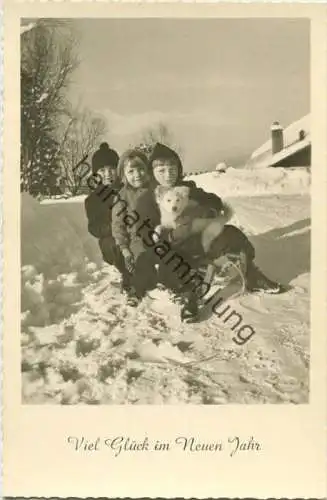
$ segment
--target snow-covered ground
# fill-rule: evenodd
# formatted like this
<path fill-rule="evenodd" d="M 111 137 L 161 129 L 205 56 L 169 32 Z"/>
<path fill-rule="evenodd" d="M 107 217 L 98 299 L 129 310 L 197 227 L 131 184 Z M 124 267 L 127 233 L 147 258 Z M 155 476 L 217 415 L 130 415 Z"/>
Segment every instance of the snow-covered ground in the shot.
<path fill-rule="evenodd" d="M 264 168 L 260 169 L 252 168 L 236 169 L 230 166 L 225 173 L 209 173 L 187 177 L 194 180 L 198 186 L 208 191 L 218 193 L 222 196 L 254 196 L 266 194 L 285 194 L 308 193 L 310 189 L 311 177 L 310 171 L 305 168 Z"/>
<path fill-rule="evenodd" d="M 302 403 L 308 402 L 310 281 L 310 216 L 309 175 L 303 170 L 286 172 L 282 169 L 268 169 L 258 176 L 256 170 L 251 177 L 247 171 L 230 169 L 225 175 L 205 174 L 193 178 L 199 186 L 226 197 L 235 208 L 238 221 L 248 234 L 257 251 L 257 262 L 270 277 L 292 285 L 289 291 L 280 296 L 246 295 L 229 300 L 226 305 L 242 316 L 243 322 L 254 328 L 255 334 L 245 345 L 238 345 L 233 341 L 234 333 L 224 318 L 214 314 L 196 325 L 180 324 L 178 304 L 171 302 L 166 291 L 152 292 L 137 309 L 130 308 L 119 291 L 119 277 L 114 268 L 102 263 L 96 241 L 87 232 L 83 200 L 41 205 L 26 195 L 22 197 L 22 359 L 23 397 L 24 403 L 91 404 L 181 404 L 188 403 L 213 404 L 236 403 Z M 284 179 L 282 186 L 277 178 Z"/>

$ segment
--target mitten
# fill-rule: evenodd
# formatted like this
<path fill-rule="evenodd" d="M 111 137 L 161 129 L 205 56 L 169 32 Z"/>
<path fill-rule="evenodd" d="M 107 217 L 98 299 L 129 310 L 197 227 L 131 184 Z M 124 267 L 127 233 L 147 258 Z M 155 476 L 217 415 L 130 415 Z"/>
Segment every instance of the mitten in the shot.
<path fill-rule="evenodd" d="M 127 249 L 123 249 L 122 252 L 124 258 L 125 264 L 125 266 L 128 272 L 131 273 L 134 271 L 135 267 L 135 263 L 134 258 L 132 253 L 129 249 L 125 248 Z"/>

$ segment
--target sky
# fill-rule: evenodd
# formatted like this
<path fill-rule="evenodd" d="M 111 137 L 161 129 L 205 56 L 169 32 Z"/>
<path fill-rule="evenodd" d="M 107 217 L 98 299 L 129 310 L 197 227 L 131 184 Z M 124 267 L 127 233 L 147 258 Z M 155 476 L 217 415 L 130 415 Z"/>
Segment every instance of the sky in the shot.
<path fill-rule="evenodd" d="M 165 123 L 171 131 L 177 144 L 181 147 L 184 165 L 187 172 L 213 168 L 219 161 L 237 162 L 250 156 L 253 150 L 269 138 L 269 126 L 278 119 L 285 127 L 309 112 L 310 91 L 309 22 L 303 19 L 79 19 L 74 21 L 79 40 L 80 65 L 74 76 L 71 92 L 71 100 L 78 100 L 95 112 L 104 116 L 108 125 L 107 141 L 120 152 L 139 141 L 144 130 L 159 122 Z"/>

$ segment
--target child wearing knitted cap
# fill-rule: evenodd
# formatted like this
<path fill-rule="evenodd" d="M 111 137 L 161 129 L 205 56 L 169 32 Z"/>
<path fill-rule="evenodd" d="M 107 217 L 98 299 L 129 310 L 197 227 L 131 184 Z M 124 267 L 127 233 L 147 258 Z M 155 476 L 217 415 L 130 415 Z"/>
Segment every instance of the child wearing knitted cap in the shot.
<path fill-rule="evenodd" d="M 85 200 L 85 209 L 88 222 L 88 230 L 91 235 L 98 239 L 99 246 L 104 261 L 111 265 L 115 266 L 122 276 L 122 290 L 126 285 L 126 270 L 121 253 L 114 240 L 112 233 L 112 224 L 110 198 L 107 193 L 117 193 L 120 188 L 120 181 L 117 172 L 117 167 L 119 158 L 118 154 L 107 145 L 107 143 L 102 143 L 99 148 L 94 154 L 92 158 L 92 179 L 95 183 L 92 191 Z"/>

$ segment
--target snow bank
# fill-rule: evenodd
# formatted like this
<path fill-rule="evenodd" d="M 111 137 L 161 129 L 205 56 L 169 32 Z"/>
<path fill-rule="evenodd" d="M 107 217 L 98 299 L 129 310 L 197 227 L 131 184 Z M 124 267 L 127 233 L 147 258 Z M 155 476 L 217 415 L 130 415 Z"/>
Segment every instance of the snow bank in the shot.
<path fill-rule="evenodd" d="M 55 277 L 59 274 L 80 270 L 88 260 L 100 264 L 101 258 L 96 239 L 89 234 L 87 228 L 87 222 L 83 203 L 72 203 L 67 200 L 65 204 L 42 205 L 27 194 L 23 194 L 21 200 L 21 265 L 33 265 L 38 272 Z"/>
<path fill-rule="evenodd" d="M 248 169 L 236 169 L 231 167 L 224 173 L 218 173 L 214 172 L 202 174 L 195 176 L 190 176 L 186 179 L 191 179 L 195 181 L 198 186 L 209 192 L 213 192 L 223 196 L 231 197 L 244 195 L 249 196 L 279 194 L 294 194 L 309 193 L 310 190 L 311 176 L 310 172 L 304 168 L 282 168 Z"/>
<path fill-rule="evenodd" d="M 21 262 L 22 266 L 21 275 L 21 292 L 22 328 L 33 326 L 42 326 L 58 322 L 71 315 L 75 310 L 82 297 L 82 289 L 85 285 L 98 280 L 101 276 L 102 260 L 97 241 L 88 234 L 83 203 L 67 203 L 63 205 L 54 204 L 47 206 L 43 206 L 27 194 L 23 194 L 21 200 Z"/>
<path fill-rule="evenodd" d="M 48 205 L 61 204 L 61 203 L 65 204 L 70 203 L 68 204 L 75 203 L 79 204 L 84 203 L 84 201 L 86 197 L 87 196 L 83 194 L 81 195 L 80 195 L 69 198 L 62 195 L 58 195 L 51 198 L 47 198 L 43 199 L 40 203 L 42 205 Z"/>

